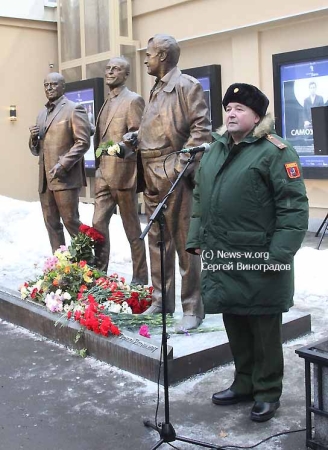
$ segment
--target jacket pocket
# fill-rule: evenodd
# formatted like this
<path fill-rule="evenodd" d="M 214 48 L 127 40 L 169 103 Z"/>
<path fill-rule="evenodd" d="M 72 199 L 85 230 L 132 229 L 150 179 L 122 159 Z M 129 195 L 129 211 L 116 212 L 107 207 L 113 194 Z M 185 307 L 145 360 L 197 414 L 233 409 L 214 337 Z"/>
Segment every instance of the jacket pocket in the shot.
<path fill-rule="evenodd" d="M 206 229 L 202 226 L 200 226 L 199 231 L 199 240 L 201 244 L 204 244 L 206 241 L 207 233 Z"/>
<path fill-rule="evenodd" d="M 267 241 L 267 237 L 265 232 L 245 231 L 228 231 L 226 234 L 226 238 L 229 244 L 242 246 L 245 245 L 253 247 L 254 246 L 262 246 L 266 245 Z"/>

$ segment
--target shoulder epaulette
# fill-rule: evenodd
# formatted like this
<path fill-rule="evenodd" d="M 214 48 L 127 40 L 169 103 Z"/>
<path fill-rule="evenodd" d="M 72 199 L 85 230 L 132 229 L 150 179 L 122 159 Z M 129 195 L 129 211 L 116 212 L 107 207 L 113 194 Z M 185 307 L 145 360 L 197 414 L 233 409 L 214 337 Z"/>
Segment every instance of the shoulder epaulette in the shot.
<path fill-rule="evenodd" d="M 282 142 L 277 138 L 276 137 L 271 135 L 272 134 L 268 134 L 267 136 L 266 134 L 266 139 L 274 145 L 281 150 L 287 148 L 287 145 Z"/>

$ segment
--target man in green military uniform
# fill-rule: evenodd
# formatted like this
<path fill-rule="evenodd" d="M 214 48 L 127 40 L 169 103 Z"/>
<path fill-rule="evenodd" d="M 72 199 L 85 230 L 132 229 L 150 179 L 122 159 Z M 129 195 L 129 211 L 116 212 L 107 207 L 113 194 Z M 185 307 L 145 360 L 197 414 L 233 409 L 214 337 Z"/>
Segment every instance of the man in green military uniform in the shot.
<path fill-rule="evenodd" d="M 202 255 L 202 294 L 206 313 L 223 313 L 223 318 L 235 364 L 235 378 L 229 389 L 213 394 L 212 401 L 218 405 L 227 405 L 245 401 L 255 400 L 251 413 L 251 420 L 263 422 L 272 418 L 280 405 L 279 400 L 282 392 L 283 364 L 282 338 L 281 333 L 282 313 L 288 311 L 293 304 L 294 284 L 293 257 L 300 247 L 308 226 L 308 203 L 298 155 L 291 145 L 275 134 L 271 116 L 266 114 L 269 100 L 257 87 L 237 82 L 229 87 L 222 102 L 226 112 L 225 126 L 213 135 L 215 140 L 208 153 L 203 156 L 196 178 L 192 215 L 186 249 L 190 252 Z"/>

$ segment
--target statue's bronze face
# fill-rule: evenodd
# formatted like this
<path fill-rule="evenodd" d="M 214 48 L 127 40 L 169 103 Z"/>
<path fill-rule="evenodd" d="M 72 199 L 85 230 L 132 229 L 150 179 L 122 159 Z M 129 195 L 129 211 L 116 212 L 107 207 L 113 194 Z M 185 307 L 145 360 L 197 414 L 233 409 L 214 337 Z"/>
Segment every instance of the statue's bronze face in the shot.
<path fill-rule="evenodd" d="M 55 73 L 51 73 L 45 78 L 44 82 L 44 86 L 46 97 L 47 97 L 49 101 L 54 101 L 61 97 L 64 93 L 65 89 L 65 83 L 63 77 L 59 74 Z"/>
<path fill-rule="evenodd" d="M 127 68 L 126 62 L 119 58 L 113 58 L 108 61 L 105 72 L 105 81 L 107 86 L 111 89 L 123 85 L 126 81 L 128 77 Z"/>
<path fill-rule="evenodd" d="M 146 52 L 146 56 L 144 62 L 144 63 L 147 67 L 147 71 L 149 75 L 159 77 L 161 65 L 160 54 L 154 45 L 151 41 L 148 45 Z"/>

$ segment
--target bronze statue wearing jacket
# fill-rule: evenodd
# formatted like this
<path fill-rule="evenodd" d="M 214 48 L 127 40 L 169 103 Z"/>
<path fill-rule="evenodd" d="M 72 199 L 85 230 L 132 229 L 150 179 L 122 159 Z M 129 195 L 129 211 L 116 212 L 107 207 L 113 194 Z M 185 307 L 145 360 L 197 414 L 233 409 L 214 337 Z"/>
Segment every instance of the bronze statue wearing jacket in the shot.
<path fill-rule="evenodd" d="M 133 268 L 132 283 L 139 284 L 148 284 L 148 272 L 146 260 L 145 243 L 139 239 L 141 231 L 137 208 L 137 155 L 132 151 L 123 158 L 104 152 L 98 159 L 96 156 L 95 201 L 95 207 L 93 221 L 93 226 L 105 236 L 105 243 L 96 245 L 96 265 L 102 270 L 107 271 L 110 251 L 109 222 L 118 204 L 121 218 L 131 249 Z M 124 86 L 130 72 L 130 67 L 128 61 L 120 57 L 110 58 L 106 67 L 105 78 L 106 83 L 109 88 L 109 94 L 97 117 L 94 144 L 95 150 L 100 144 L 108 142 L 119 143 L 126 132 L 138 130 L 144 108 L 144 99 Z"/>
<path fill-rule="evenodd" d="M 82 106 L 70 101 L 64 96 L 65 86 L 65 80 L 61 74 L 53 72 L 44 79 L 44 88 L 48 101 L 37 117 L 36 125 L 30 127 L 30 135 L 29 146 L 32 154 L 39 157 L 39 192 L 41 205 L 45 223 L 53 252 L 65 243 L 62 221 L 71 236 L 75 236 L 78 232 L 80 224 L 78 206 L 80 188 L 86 185 L 86 180 L 83 157 L 90 145 L 90 124 L 85 110 Z"/>
<path fill-rule="evenodd" d="M 188 155 L 173 154 L 185 147 L 192 147 L 211 141 L 209 113 L 203 90 L 197 79 L 181 73 L 177 65 L 180 53 L 179 45 L 173 37 L 165 35 L 156 35 L 149 40 L 144 63 L 147 67 L 148 74 L 156 77 L 155 84 L 151 92 L 149 103 L 145 109 L 138 134 L 138 145 L 143 165 L 146 186 L 144 196 L 147 217 L 150 217 L 159 203 L 169 191 L 171 184 L 182 170 L 188 159 Z M 204 311 L 200 293 L 200 257 L 185 252 L 185 247 L 191 214 L 192 196 L 192 179 L 196 164 L 189 166 L 188 171 L 168 199 L 164 213 L 165 223 L 165 260 L 167 312 L 172 314 L 175 310 L 175 252 L 178 254 L 181 277 L 181 298 L 183 317 L 176 327 L 182 334 L 185 330 L 197 328 L 203 320 Z M 158 245 L 159 237 L 159 228 L 156 222 L 148 233 L 151 268 L 151 279 L 154 289 L 151 306 L 145 313 L 160 313 L 162 309 L 160 253 Z M 135 138 L 132 133 L 125 135 L 124 140 L 127 145 Z M 172 154 L 166 161 L 164 170 L 163 164 L 168 154 Z"/>

